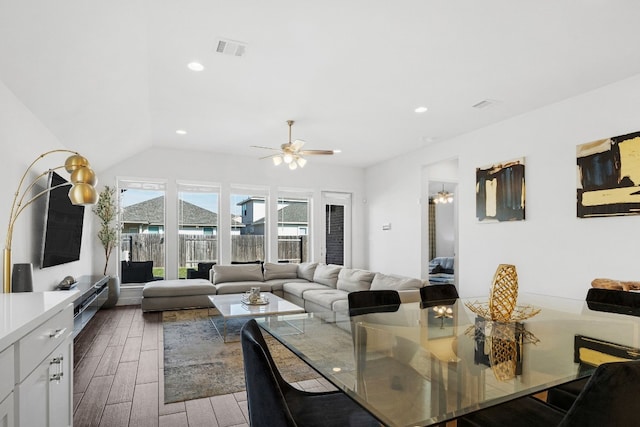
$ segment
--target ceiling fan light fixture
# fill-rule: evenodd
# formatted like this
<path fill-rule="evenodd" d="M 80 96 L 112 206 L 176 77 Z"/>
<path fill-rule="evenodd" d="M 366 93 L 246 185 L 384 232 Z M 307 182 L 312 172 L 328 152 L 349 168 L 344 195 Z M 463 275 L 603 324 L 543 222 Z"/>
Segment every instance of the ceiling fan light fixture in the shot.
<path fill-rule="evenodd" d="M 288 142 L 281 144 L 279 148 L 274 148 L 263 146 L 252 145 L 251 147 L 255 148 L 264 149 L 277 152 L 277 154 L 272 154 L 260 158 L 263 159 L 271 158 L 275 166 L 277 166 L 283 163 L 287 164 L 291 170 L 297 169 L 298 167 L 303 168 L 307 162 L 306 156 L 311 155 L 331 155 L 339 152 L 342 150 L 303 150 L 306 141 L 297 139 L 292 142 L 291 136 L 293 120 L 287 120 L 287 124 L 289 129 L 289 135 Z"/>

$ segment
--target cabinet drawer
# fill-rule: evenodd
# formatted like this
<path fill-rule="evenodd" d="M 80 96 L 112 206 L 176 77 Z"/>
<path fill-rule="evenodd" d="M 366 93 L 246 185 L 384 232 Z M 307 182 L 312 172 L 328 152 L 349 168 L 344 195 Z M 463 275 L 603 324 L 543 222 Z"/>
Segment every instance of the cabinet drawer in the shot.
<path fill-rule="evenodd" d="M 18 341 L 16 355 L 16 372 L 19 383 L 26 378 L 35 367 L 73 332 L 73 305 L 71 304 L 63 310 L 33 330 Z"/>
<path fill-rule="evenodd" d="M 3 381 L 0 381 L 0 402 L 13 390 L 15 384 L 14 369 L 14 346 L 12 345 L 0 353 L 0 377 Z"/>

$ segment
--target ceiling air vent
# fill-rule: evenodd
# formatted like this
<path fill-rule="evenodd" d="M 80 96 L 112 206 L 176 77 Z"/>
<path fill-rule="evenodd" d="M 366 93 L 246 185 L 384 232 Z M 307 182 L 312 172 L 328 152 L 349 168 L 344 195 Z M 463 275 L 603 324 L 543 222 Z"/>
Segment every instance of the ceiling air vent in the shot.
<path fill-rule="evenodd" d="M 243 42 L 236 41 L 227 39 L 218 39 L 215 49 L 217 53 L 220 53 L 240 57 L 245 55 L 247 44 Z"/>
<path fill-rule="evenodd" d="M 486 99 L 477 103 L 472 106 L 473 108 L 482 109 L 488 108 L 493 106 L 499 103 L 499 101 L 492 99 Z"/>

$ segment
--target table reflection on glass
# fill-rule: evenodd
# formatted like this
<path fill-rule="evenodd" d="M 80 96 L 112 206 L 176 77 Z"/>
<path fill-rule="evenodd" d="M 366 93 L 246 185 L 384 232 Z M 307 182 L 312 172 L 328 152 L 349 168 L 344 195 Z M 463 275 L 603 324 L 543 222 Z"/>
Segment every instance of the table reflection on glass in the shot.
<path fill-rule="evenodd" d="M 351 397 L 385 424 L 395 426 L 434 425 L 474 411 L 544 390 L 591 374 L 599 362 L 613 360 L 640 358 L 640 317 L 592 310 L 582 301 L 520 293 L 517 304 L 531 305 L 542 310 L 533 317 L 517 322 L 501 323 L 488 321 L 478 316 L 463 304 L 480 299 L 458 300 L 450 304 L 422 308 L 419 303 L 404 303 L 394 312 L 370 313 L 349 318 L 348 313 L 337 313 L 334 320 L 329 321 L 310 314 L 291 318 L 288 322 L 297 324 L 304 333 L 291 336 L 289 327 L 280 331 L 281 322 L 261 323 L 261 326 L 336 386 Z"/>

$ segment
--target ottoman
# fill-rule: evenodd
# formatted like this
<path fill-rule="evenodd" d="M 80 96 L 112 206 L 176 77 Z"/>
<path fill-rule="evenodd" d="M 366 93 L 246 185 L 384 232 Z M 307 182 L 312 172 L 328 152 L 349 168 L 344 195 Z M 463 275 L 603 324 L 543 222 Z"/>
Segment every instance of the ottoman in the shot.
<path fill-rule="evenodd" d="M 208 296 L 216 294 L 216 287 L 210 281 L 203 279 L 181 279 L 179 280 L 160 280 L 147 283 L 143 289 L 141 307 L 143 312 L 154 311 L 159 311 L 185 309 L 192 308 L 204 308 L 213 307 Z"/>

